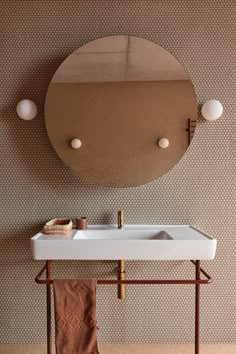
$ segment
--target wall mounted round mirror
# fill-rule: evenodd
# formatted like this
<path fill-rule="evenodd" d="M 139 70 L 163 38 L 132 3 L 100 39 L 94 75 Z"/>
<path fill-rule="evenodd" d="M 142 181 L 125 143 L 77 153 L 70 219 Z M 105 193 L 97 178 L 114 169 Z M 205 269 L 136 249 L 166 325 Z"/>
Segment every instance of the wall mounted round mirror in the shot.
<path fill-rule="evenodd" d="M 156 179 L 169 171 L 181 158 L 188 147 L 188 134 L 186 130 L 189 119 L 197 119 L 197 102 L 193 86 L 186 72 L 176 58 L 160 46 L 147 40 L 131 36 L 113 36 L 98 39 L 83 46 L 71 54 L 61 65 L 56 72 L 48 88 L 45 107 L 45 119 L 49 138 L 55 150 L 64 163 L 77 172 L 82 177 L 99 184 L 116 187 L 125 187 L 141 185 Z M 79 147 L 73 148 L 72 141 L 80 141 Z"/>

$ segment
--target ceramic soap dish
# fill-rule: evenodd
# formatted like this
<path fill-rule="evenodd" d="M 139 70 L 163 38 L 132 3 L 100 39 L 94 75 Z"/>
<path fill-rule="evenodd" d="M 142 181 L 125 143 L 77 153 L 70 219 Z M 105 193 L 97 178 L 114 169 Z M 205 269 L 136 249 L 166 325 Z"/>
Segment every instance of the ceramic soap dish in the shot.
<path fill-rule="evenodd" d="M 69 219 L 52 219 L 45 224 L 43 230 L 44 233 L 52 235 L 64 235 L 69 233 L 72 229 L 72 221 Z"/>

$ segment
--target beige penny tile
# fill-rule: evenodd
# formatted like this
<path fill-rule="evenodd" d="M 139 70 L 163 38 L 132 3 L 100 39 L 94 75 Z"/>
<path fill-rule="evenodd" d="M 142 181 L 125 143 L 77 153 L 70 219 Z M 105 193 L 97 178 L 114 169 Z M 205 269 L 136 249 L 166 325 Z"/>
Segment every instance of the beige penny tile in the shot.
<path fill-rule="evenodd" d="M 1 201 L 0 205 L 1 221 L 0 250 L 0 343 L 46 343 L 46 320 L 45 287 L 34 282 L 34 278 L 44 263 L 31 260 L 30 238 L 41 229 L 45 221 L 58 217 L 75 217 L 86 215 L 90 224 L 117 222 L 117 210 L 123 207 L 125 223 L 179 224 L 190 223 L 217 238 L 218 244 L 216 259 L 211 262 L 202 262 L 204 267 L 213 278 L 213 284 L 201 286 L 201 341 L 206 342 L 235 342 L 236 294 L 236 234 L 236 182 L 236 146 L 235 142 L 236 118 L 235 82 L 236 34 L 235 28 L 236 6 L 234 0 L 167 0 L 163 1 L 143 0 L 130 1 L 126 0 L 111 1 L 101 0 L 82 1 L 64 0 L 1 0 L 1 91 L 0 100 L 1 122 Z M 175 56 L 187 71 L 194 85 L 198 99 L 199 108 L 204 101 L 211 98 L 219 99 L 224 104 L 224 114 L 218 121 L 210 123 L 200 119 L 191 145 L 184 157 L 169 173 L 157 180 L 136 188 L 115 189 L 98 186 L 83 180 L 60 161 L 49 142 L 44 124 L 44 102 L 49 82 L 62 61 L 71 53 L 83 45 L 98 38 L 115 35 L 124 35 L 123 46 L 127 35 L 142 37 L 157 43 Z M 101 343 L 191 343 L 194 339 L 194 286 L 127 286 L 127 299 L 123 302 L 117 300 L 117 289 L 113 286 L 99 286 L 97 293 L 97 307 L 100 330 L 98 336 Z M 194 277 L 194 268 L 186 262 L 127 262 L 127 279 Z M 83 277 L 110 278 L 115 276 L 116 262 L 85 261 L 81 262 L 53 262 L 53 277 Z M 25 97 L 35 101 L 38 107 L 38 116 L 28 123 L 16 116 L 16 103 Z M 223 347 L 217 346 L 212 349 L 202 346 L 202 354 L 215 353 L 220 348 L 222 354 L 236 352 L 231 346 Z M 2 347 L 2 354 L 7 354 L 7 347 Z M 189 354 L 194 352 L 189 345 Z"/>

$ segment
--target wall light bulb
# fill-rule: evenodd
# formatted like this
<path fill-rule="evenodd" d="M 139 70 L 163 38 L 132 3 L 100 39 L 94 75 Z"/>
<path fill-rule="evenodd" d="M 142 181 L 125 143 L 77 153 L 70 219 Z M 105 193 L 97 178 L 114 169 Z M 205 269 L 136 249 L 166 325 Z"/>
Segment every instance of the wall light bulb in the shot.
<path fill-rule="evenodd" d="M 222 115 L 223 111 L 223 107 L 221 103 L 217 100 L 207 100 L 203 105 L 201 109 L 202 116 L 207 120 L 210 121 L 214 121 L 218 119 Z"/>
<path fill-rule="evenodd" d="M 17 115 L 22 119 L 25 120 L 31 120 L 36 117 L 38 111 L 37 108 L 36 104 L 31 100 L 27 99 L 25 99 L 18 102 L 16 108 Z"/>

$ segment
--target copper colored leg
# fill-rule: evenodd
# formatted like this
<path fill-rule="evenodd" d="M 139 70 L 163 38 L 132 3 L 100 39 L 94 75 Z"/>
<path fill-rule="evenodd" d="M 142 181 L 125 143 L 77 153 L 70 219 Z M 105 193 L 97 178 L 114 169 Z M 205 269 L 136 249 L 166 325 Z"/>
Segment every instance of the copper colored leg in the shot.
<path fill-rule="evenodd" d="M 200 342 L 200 284 L 196 284 L 195 287 L 195 354 L 199 354 L 200 352 L 199 346 Z M 196 262 L 196 280 L 199 280 L 200 278 L 200 262 L 198 259 Z"/>
<path fill-rule="evenodd" d="M 47 305 L 47 354 L 51 354 L 52 353 L 51 336 L 51 293 L 50 284 L 49 282 L 46 286 Z M 46 261 L 46 276 L 47 280 L 50 280 L 51 276 L 51 263 L 48 259 L 48 261 Z"/>

